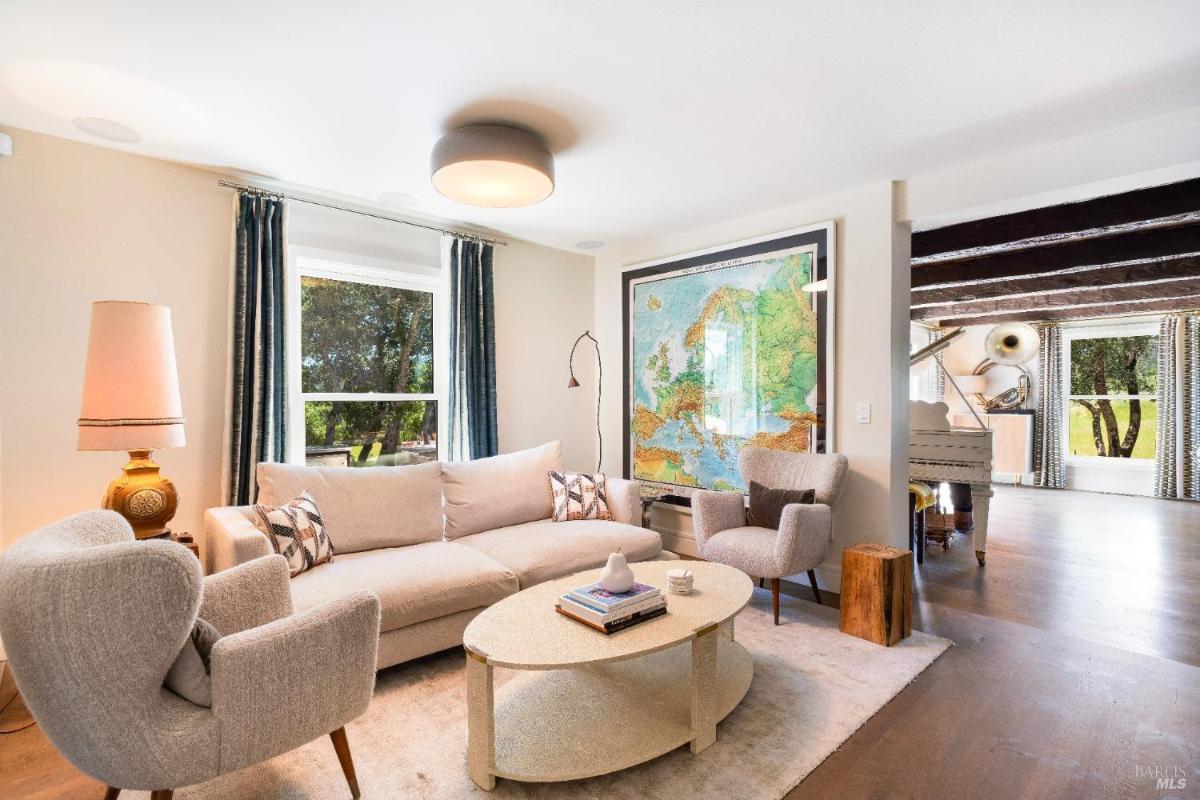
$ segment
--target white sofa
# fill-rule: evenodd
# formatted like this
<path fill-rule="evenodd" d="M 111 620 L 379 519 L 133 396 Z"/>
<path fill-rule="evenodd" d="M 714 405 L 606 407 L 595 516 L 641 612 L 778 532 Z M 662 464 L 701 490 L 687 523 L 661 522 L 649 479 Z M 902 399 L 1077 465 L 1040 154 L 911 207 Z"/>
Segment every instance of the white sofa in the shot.
<path fill-rule="evenodd" d="M 356 469 L 265 464 L 258 466 L 259 502 L 269 505 L 285 504 L 306 489 L 314 495 L 335 547 L 335 559 L 294 577 L 289 584 L 297 612 L 357 590 L 368 589 L 380 598 L 381 620 L 377 668 L 382 668 L 461 644 L 463 631 L 470 620 L 491 603 L 537 583 L 601 565 L 618 547 L 631 562 L 662 558 L 661 536 L 636 524 L 640 519 L 639 485 L 635 481 L 607 478 L 608 503 L 615 519 L 553 522 L 548 471 L 562 469 L 559 442 L 538 448 L 471 462 Z M 205 526 L 211 571 L 219 571 L 271 553 L 270 541 L 254 526 L 251 507 L 220 507 L 206 512 Z"/>

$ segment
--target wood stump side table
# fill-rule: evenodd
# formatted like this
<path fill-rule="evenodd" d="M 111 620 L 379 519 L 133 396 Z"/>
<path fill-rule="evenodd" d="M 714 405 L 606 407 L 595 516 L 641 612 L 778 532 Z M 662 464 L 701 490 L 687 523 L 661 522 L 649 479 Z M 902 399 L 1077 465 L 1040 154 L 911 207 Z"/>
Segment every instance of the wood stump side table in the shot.
<path fill-rule="evenodd" d="M 840 631 L 889 647 L 910 636 L 911 631 L 912 575 L 913 569 L 912 552 L 881 544 L 865 543 L 845 549 L 842 556 Z"/>

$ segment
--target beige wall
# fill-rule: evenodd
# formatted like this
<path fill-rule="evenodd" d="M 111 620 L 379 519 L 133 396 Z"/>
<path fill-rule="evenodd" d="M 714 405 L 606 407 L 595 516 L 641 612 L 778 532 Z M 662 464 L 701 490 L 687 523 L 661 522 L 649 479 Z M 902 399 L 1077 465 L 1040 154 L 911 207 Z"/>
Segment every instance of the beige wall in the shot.
<path fill-rule="evenodd" d="M 218 499 L 226 354 L 227 278 L 231 248 L 231 199 L 212 174 L 183 166 L 12 129 L 14 156 L 0 159 L 0 395 L 2 399 L 0 474 L 3 534 L 8 543 L 34 528 L 73 512 L 97 507 L 104 490 L 124 462 L 122 453 L 76 452 L 76 431 L 91 301 L 102 299 L 130 299 L 166 304 L 172 311 L 187 441 L 184 448 L 160 451 L 157 457 L 180 491 L 181 505 L 173 527 L 199 533 L 203 508 Z"/>
<path fill-rule="evenodd" d="M 894 222 L 897 205 L 893 184 L 883 183 L 852 192 L 813 200 L 647 242 L 598 258 L 596 274 L 596 330 L 608 369 L 605 374 L 604 393 L 605 470 L 617 474 L 621 472 L 622 390 L 621 271 L 638 263 L 832 219 L 837 222 L 837 268 L 835 383 L 835 449 L 849 457 L 850 479 L 836 511 L 834 545 L 821 572 L 822 584 L 834 589 L 840 576 L 840 549 L 862 541 L 889 542 L 907 547 L 906 494 L 907 471 L 909 235 L 907 226 Z M 855 405 L 860 402 L 872 403 L 871 424 L 855 423 Z"/>
<path fill-rule="evenodd" d="M 4 544 L 39 526 L 77 511 L 93 508 L 124 461 L 119 453 L 77 453 L 75 444 L 90 302 L 99 299 L 136 299 L 166 304 L 172 309 L 188 446 L 159 452 L 158 458 L 179 489 L 182 504 L 172 527 L 200 534 L 203 509 L 220 503 L 225 399 L 228 298 L 233 198 L 211 172 L 12 129 L 15 155 L 0 160 L 0 538 Z M 568 468 L 594 466 L 594 404 L 591 362 L 581 350 L 576 372 L 585 389 L 567 392 L 567 358 L 572 339 L 593 324 L 593 258 L 516 241 L 495 253 L 498 409 L 501 450 L 513 450 L 561 437 Z M 294 203 L 289 213 L 289 237 L 294 245 L 438 268 L 438 235 Z"/>

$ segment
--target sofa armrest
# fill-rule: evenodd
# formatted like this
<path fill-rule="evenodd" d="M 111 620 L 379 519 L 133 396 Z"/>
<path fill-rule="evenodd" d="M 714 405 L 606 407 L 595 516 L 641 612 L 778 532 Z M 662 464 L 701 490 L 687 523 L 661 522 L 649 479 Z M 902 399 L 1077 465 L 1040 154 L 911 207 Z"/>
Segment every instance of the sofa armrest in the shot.
<path fill-rule="evenodd" d="M 224 635 L 230 635 L 290 616 L 293 610 L 289 581 L 289 570 L 286 559 L 280 555 L 271 555 L 243 563 L 205 578 L 199 616 L 212 624 Z"/>
<path fill-rule="evenodd" d="M 823 561 L 828 552 L 833 515 L 831 507 L 824 504 L 793 504 L 785 505 L 781 515 L 780 524 L 774 547 L 774 556 L 780 570 L 785 574 L 791 574 L 812 569 Z"/>
<path fill-rule="evenodd" d="M 641 527 L 641 485 L 639 481 L 613 477 L 606 477 L 606 490 L 609 509 L 615 521 Z"/>
<path fill-rule="evenodd" d="M 209 568 L 211 574 L 273 553 L 267 537 L 251 521 L 246 515 L 247 507 L 219 507 L 209 509 L 205 512 L 204 523 L 206 543 L 210 561 Z"/>
<path fill-rule="evenodd" d="M 708 538 L 720 532 L 745 525 L 745 496 L 739 492 L 726 491 L 696 490 L 691 494 L 692 505 L 693 527 L 697 544 L 700 548 Z"/>
<path fill-rule="evenodd" d="M 221 722 L 221 769 L 230 770 L 282 754 L 345 725 L 368 709 L 374 685 L 380 618 L 379 599 L 373 594 L 362 590 L 268 624 L 223 637 L 216 642 L 211 653 L 212 711 Z"/>

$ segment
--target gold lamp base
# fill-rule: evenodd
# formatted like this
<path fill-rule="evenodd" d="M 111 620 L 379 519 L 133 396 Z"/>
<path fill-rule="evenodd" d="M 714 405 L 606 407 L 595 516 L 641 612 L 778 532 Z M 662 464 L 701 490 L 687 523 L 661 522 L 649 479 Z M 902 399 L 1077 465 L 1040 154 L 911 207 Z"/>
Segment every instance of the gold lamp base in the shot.
<path fill-rule="evenodd" d="M 160 467 L 151 457 L 151 450 L 130 450 L 130 460 L 123 468 L 124 475 L 111 482 L 101 505 L 120 514 L 131 524 L 137 540 L 167 535 L 170 531 L 166 526 L 176 513 L 178 501 L 176 489 L 170 480 L 160 475 Z"/>

